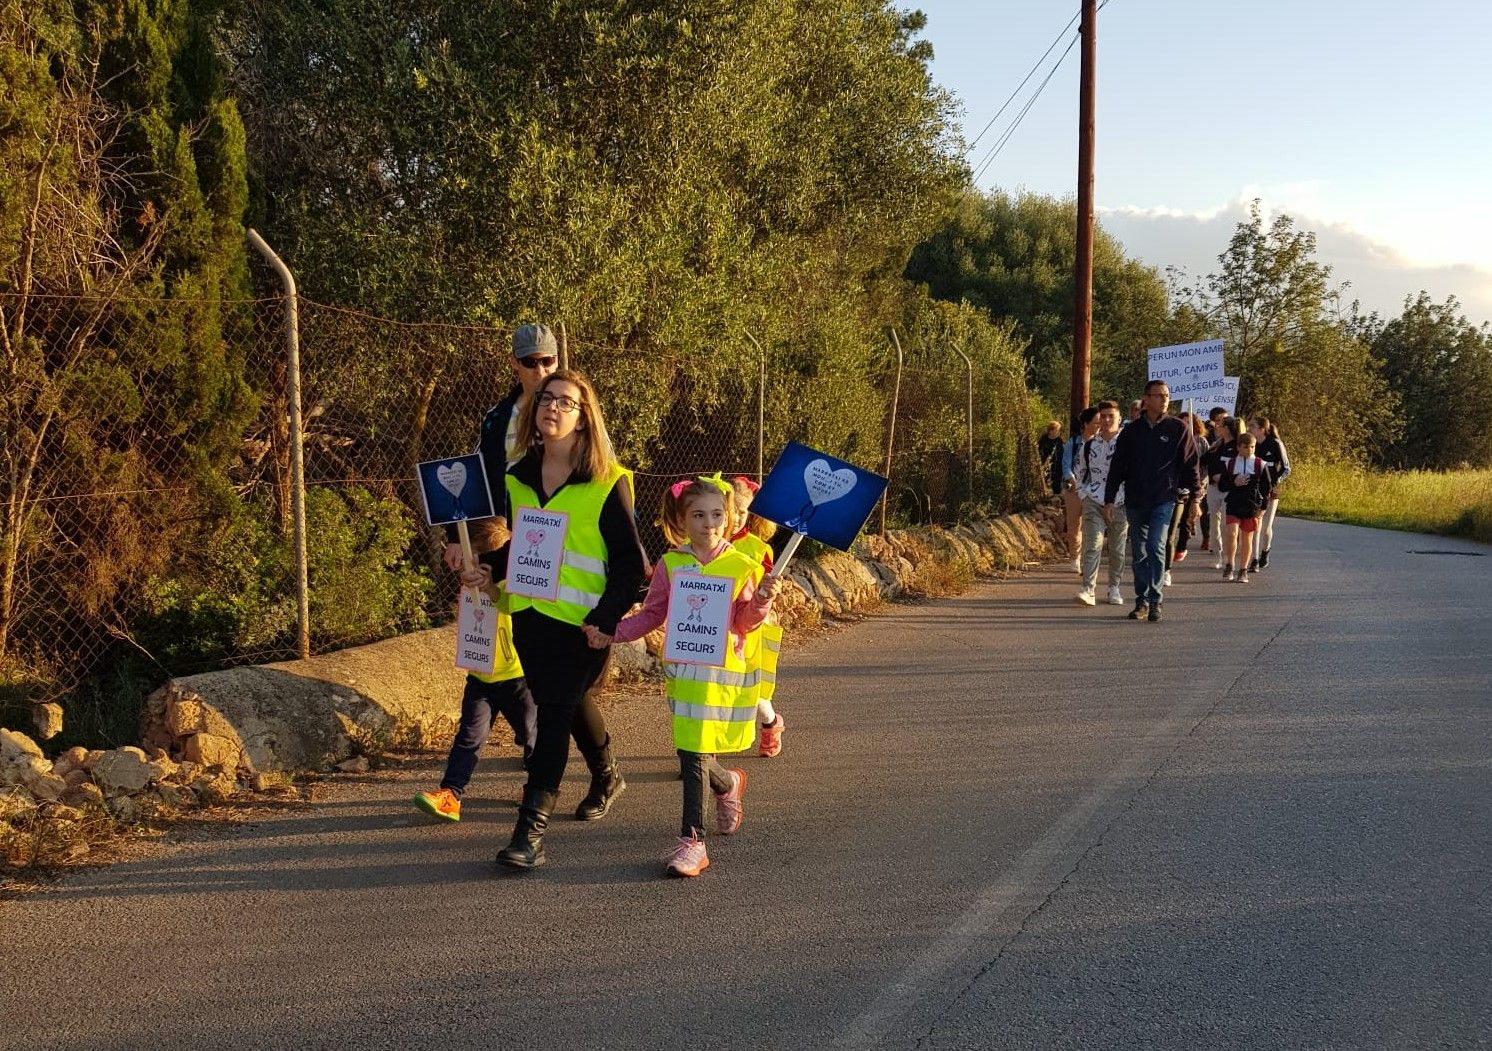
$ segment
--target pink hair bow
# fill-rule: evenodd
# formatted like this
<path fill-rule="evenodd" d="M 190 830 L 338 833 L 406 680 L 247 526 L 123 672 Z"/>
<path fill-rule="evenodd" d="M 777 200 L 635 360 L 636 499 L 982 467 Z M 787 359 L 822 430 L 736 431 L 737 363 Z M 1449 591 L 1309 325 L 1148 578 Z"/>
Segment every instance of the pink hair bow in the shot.
<path fill-rule="evenodd" d="M 759 491 L 761 487 L 760 483 L 755 481 L 750 478 L 743 475 L 737 475 L 734 480 L 743 483 L 753 494 Z"/>
<path fill-rule="evenodd" d="M 694 479 L 681 479 L 673 484 L 669 490 L 670 495 L 675 501 L 679 500 L 686 489 L 693 484 Z"/>

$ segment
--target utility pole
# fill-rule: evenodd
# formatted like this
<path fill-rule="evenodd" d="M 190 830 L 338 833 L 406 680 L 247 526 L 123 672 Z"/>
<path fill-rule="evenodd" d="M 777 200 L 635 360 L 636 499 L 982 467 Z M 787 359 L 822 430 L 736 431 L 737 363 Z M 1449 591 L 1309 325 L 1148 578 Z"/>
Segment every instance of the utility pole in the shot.
<path fill-rule="evenodd" d="M 1074 273 L 1074 332 L 1070 400 L 1071 433 L 1078 433 L 1078 416 L 1089 403 L 1090 390 L 1092 315 L 1094 206 L 1095 60 L 1096 0 L 1082 0 L 1080 28 L 1081 48 L 1076 249 Z"/>

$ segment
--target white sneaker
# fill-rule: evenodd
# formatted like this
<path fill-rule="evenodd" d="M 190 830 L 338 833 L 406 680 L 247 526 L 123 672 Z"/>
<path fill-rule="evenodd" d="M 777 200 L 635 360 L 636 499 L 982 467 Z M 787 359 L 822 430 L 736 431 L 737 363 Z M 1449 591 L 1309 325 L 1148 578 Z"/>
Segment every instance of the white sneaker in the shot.
<path fill-rule="evenodd" d="M 1108 588 L 1107 599 L 1108 604 L 1113 605 L 1124 605 L 1125 601 L 1120 588 L 1117 584 Z"/>
<path fill-rule="evenodd" d="M 1081 573 L 1082 571 L 1081 557 L 1073 559 L 1072 566 L 1075 572 Z"/>
<path fill-rule="evenodd" d="M 1172 576 L 1170 570 L 1166 570 L 1163 575 L 1162 582 L 1162 586 L 1170 586 L 1172 583 Z"/>
<path fill-rule="evenodd" d="M 1221 556 L 1219 556 L 1215 563 L 1214 569 L 1223 569 L 1225 564 Z"/>
<path fill-rule="evenodd" d="M 1097 603 L 1094 589 L 1084 588 L 1078 591 L 1075 597 L 1078 602 L 1087 606 L 1093 606 Z"/>

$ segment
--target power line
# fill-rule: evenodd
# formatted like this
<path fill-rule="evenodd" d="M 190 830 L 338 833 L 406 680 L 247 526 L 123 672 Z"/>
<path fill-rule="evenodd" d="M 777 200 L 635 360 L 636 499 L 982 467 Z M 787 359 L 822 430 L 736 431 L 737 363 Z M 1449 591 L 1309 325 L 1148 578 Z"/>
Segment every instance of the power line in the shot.
<path fill-rule="evenodd" d="M 1056 36 L 1050 45 L 1033 66 L 1010 96 L 983 128 L 968 145 L 966 153 L 972 153 L 978 143 L 1013 101 L 1079 17 L 1082 11 L 1078 12 Z"/>
<path fill-rule="evenodd" d="M 1075 34 L 1062 54 L 1049 71 L 1037 89 L 1017 114 L 1011 124 L 996 142 L 974 173 L 971 181 L 976 182 L 998 156 L 1049 83 L 1077 42 L 1079 36 Z"/>
<path fill-rule="evenodd" d="M 975 183 L 984 174 L 1003 149 L 1079 39 L 1079 35 L 1075 34 L 1062 54 L 1046 75 L 1036 90 L 1016 115 L 1008 128 L 1004 131 L 977 166 L 970 181 Z M 1060 32 L 1018 87 L 970 144 L 970 152 L 1014 99 L 1081 15 L 1081 8 Z M 1102 11 L 1110 0 L 1101 0 L 1096 11 Z"/>

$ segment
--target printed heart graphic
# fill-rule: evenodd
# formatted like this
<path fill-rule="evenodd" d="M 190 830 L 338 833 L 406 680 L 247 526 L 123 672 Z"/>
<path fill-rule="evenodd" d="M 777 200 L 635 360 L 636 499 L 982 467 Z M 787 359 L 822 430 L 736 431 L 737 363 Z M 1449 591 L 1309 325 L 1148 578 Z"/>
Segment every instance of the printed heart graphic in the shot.
<path fill-rule="evenodd" d="M 473 611 L 476 624 L 479 629 L 485 617 L 485 609 L 479 606 Z"/>
<path fill-rule="evenodd" d="M 440 485 L 454 497 L 459 497 L 464 489 L 467 479 L 466 466 L 458 461 L 450 464 L 438 466 L 436 470 L 436 475 Z"/>
<path fill-rule="evenodd" d="M 696 611 L 702 609 L 704 605 L 708 602 L 707 596 L 697 595 L 691 595 L 687 597 L 687 604 Z"/>
<path fill-rule="evenodd" d="M 531 529 L 525 532 L 525 537 L 531 548 L 537 548 L 542 542 L 546 535 L 545 531 L 537 529 Z"/>
<path fill-rule="evenodd" d="M 810 501 L 816 506 L 841 498 L 856 486 L 857 478 L 854 472 L 847 468 L 833 470 L 825 459 L 815 459 L 804 468 L 804 479 Z"/>

